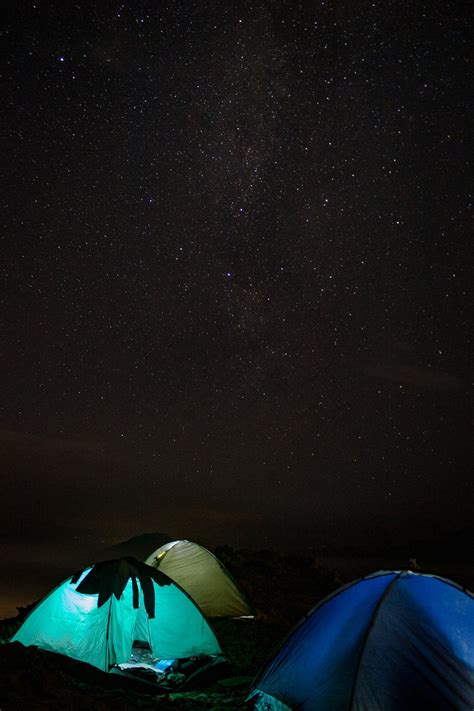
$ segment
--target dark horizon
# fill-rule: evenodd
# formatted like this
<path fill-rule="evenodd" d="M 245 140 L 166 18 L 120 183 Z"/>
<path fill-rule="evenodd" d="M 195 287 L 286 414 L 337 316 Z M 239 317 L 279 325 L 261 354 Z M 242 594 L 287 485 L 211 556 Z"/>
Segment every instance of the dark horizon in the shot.
<path fill-rule="evenodd" d="M 425 539 L 361 539 L 347 538 L 336 545 L 331 535 L 311 537 L 304 526 L 291 531 L 293 537 L 276 539 L 273 527 L 269 529 L 269 535 L 257 533 L 252 536 L 253 528 L 245 528 L 246 539 L 242 537 L 242 529 L 233 533 L 221 529 L 206 533 L 192 526 L 172 528 L 167 532 L 151 532 L 133 535 L 131 539 L 103 539 L 98 542 L 86 537 L 71 536 L 63 531 L 44 539 L 39 531 L 29 539 L 0 542 L 0 554 L 3 565 L 3 574 L 0 578 L 0 619 L 17 616 L 17 609 L 29 606 L 40 599 L 63 580 L 84 566 L 103 560 L 130 555 L 143 559 L 164 542 L 163 536 L 172 539 L 189 538 L 213 551 L 221 546 L 239 551 L 270 551 L 274 554 L 310 560 L 327 571 L 332 571 L 342 583 L 382 569 L 413 569 L 438 574 L 472 590 L 474 582 L 470 544 L 474 530 L 470 528 L 443 534 L 434 532 Z"/>

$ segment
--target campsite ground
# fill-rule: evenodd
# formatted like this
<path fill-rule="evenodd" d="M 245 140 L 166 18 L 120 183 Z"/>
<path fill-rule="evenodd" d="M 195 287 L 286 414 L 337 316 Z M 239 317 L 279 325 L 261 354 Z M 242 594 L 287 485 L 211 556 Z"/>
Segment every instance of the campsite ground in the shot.
<path fill-rule="evenodd" d="M 182 709 L 186 711 L 201 709 L 216 711 L 241 709 L 251 681 L 273 649 L 297 621 L 325 596 L 350 579 L 384 566 L 371 561 L 342 565 L 339 572 L 323 567 L 310 558 L 282 555 L 269 551 L 237 551 L 224 547 L 218 551 L 220 557 L 229 568 L 258 611 L 255 620 L 224 620 L 214 623 L 215 632 L 232 665 L 232 676 L 212 683 L 205 688 L 159 695 L 138 683 L 124 685 L 118 678 L 62 656 L 30 648 L 25 648 L 18 644 L 0 645 L 0 711 L 24 709 L 47 711 L 81 710 L 86 711 L 130 711 L 134 709 Z M 471 588 L 473 581 L 459 568 L 457 576 L 452 566 L 439 566 L 434 571 L 452 578 L 461 584 Z M 20 624 L 21 613 L 18 617 L 0 621 L 0 641 L 7 642 Z"/>

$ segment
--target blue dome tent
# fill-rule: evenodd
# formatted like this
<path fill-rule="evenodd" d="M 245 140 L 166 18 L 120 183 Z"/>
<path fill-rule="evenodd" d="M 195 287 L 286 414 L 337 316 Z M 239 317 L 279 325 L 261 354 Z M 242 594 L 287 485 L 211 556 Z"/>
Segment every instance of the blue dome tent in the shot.
<path fill-rule="evenodd" d="M 309 711 L 396 711 L 451 709 L 467 711 L 474 709 L 474 599 L 472 594 L 449 581 L 436 576 L 402 571 L 381 571 L 343 587 L 320 603 L 295 629 L 284 642 L 265 670 L 254 681 L 246 702 L 260 711 L 286 711 L 290 709 Z"/>

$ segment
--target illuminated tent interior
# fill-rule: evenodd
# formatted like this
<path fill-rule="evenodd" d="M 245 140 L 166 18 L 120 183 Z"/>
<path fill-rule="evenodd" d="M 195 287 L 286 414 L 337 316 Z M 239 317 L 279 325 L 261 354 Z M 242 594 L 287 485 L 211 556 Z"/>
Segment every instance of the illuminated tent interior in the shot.
<path fill-rule="evenodd" d="M 253 611 L 227 569 L 211 552 L 196 543 L 185 540 L 179 540 L 164 544 L 152 553 L 145 562 L 164 573 L 181 586 L 192 598 L 207 617 L 218 618 L 232 618 L 253 616 Z"/>
<path fill-rule="evenodd" d="M 46 650 L 62 654 L 92 665 L 106 672 L 125 670 L 128 674 L 136 665 L 155 672 L 157 682 L 175 660 L 186 660 L 190 658 L 214 659 L 221 655 L 221 649 L 213 632 L 196 605 L 187 594 L 166 575 L 132 558 L 100 562 L 77 573 L 60 584 L 37 605 L 11 640 L 19 642 L 26 646 L 34 645 Z"/>
<path fill-rule="evenodd" d="M 382 571 L 343 587 L 320 603 L 295 629 L 282 645 L 268 666 L 255 680 L 247 700 L 255 709 L 269 711 L 284 711 L 297 708 L 303 711 L 412 711 L 423 709 L 474 709 L 474 600 L 472 594 L 449 581 L 432 575 Z"/>

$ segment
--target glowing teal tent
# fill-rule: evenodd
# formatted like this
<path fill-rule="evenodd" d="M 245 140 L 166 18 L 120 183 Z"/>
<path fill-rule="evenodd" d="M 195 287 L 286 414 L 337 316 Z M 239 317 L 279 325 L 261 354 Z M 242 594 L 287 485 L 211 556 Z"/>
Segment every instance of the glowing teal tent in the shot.
<path fill-rule="evenodd" d="M 148 644 L 155 659 L 181 659 L 199 655 L 218 655 L 221 651 L 214 634 L 197 606 L 185 592 L 165 574 L 132 558 L 101 562 L 77 573 L 62 583 L 43 599 L 30 614 L 11 641 L 17 641 L 27 646 L 33 645 L 77 659 L 108 671 L 115 665 L 127 663 L 130 659 L 134 642 Z"/>
<path fill-rule="evenodd" d="M 286 711 L 290 709 L 309 711 L 436 711 L 443 709 L 470 711 L 474 708 L 474 600 L 472 594 L 449 581 L 435 576 L 398 571 L 390 572 L 382 571 L 343 587 L 318 605 L 287 638 L 268 666 L 255 680 L 248 699 L 258 711 Z"/>

